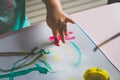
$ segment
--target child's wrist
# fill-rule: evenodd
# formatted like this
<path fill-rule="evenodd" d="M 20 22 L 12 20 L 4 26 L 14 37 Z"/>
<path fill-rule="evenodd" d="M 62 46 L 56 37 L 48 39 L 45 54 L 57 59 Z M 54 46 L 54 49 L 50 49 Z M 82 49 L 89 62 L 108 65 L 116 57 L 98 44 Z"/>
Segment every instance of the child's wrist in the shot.
<path fill-rule="evenodd" d="M 57 11 L 62 11 L 62 8 L 59 0 L 43 0 L 43 2 L 44 2 L 46 6 L 47 12 L 55 11 L 59 10 Z"/>

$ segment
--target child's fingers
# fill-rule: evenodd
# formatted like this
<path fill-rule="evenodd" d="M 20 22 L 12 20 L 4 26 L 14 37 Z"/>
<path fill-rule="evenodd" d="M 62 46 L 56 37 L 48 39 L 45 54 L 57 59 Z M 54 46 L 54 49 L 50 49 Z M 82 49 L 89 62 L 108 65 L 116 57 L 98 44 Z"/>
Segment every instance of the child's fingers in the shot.
<path fill-rule="evenodd" d="M 66 23 L 69 22 L 73 24 L 75 23 L 72 19 L 68 18 L 66 18 Z"/>
<path fill-rule="evenodd" d="M 55 45 L 59 46 L 58 33 L 59 32 L 55 29 L 52 30 L 52 31 L 54 38 Z"/>

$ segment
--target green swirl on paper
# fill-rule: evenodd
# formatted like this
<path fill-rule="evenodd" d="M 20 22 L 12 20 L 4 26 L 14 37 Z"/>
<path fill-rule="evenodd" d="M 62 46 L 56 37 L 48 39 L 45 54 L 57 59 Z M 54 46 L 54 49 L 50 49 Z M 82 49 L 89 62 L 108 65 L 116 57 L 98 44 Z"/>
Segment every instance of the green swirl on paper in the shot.
<path fill-rule="evenodd" d="M 15 64 L 16 66 L 17 62 L 22 61 L 20 60 L 19 60 L 15 63 L 13 65 L 14 67 L 12 68 L 10 73 L 6 74 L 0 75 L 0 78 L 9 78 L 9 80 L 14 80 L 14 77 L 25 75 L 33 71 L 38 71 L 39 73 L 46 74 L 49 72 L 50 72 L 50 69 L 52 71 L 53 70 L 50 65 L 50 64 L 43 60 L 41 60 L 39 59 L 42 53 L 44 54 L 48 54 L 51 52 L 45 52 L 45 50 L 41 49 L 43 50 L 39 50 L 38 54 L 39 52 L 39 57 L 38 55 L 37 60 L 36 58 L 34 62 L 33 60 L 31 63 L 28 64 L 30 65 L 27 64 L 26 66 L 32 65 L 30 64 L 34 64 L 36 65 L 36 67 L 31 68 L 19 71 L 13 72 L 15 70 L 21 69 L 22 67 L 26 67 L 25 66 L 21 66 L 15 69 Z M 73 42 L 71 42 L 71 43 L 76 50 L 77 50 L 78 54 L 78 59 L 75 65 L 76 68 L 80 63 L 81 61 L 81 56 L 82 58 L 81 53 L 81 52 L 78 46 Z M 39 60 L 39 62 L 43 63 L 47 68 L 43 67 L 39 66 L 41 65 L 35 64 L 35 63 L 35 61 L 36 61 Z M 37 49 L 33 49 L 32 52 L 33 52 Z"/>
<path fill-rule="evenodd" d="M 71 43 L 77 51 L 78 53 L 78 59 L 75 65 L 76 68 L 80 63 L 82 58 L 82 54 L 79 47 L 73 42 L 71 42 Z"/>

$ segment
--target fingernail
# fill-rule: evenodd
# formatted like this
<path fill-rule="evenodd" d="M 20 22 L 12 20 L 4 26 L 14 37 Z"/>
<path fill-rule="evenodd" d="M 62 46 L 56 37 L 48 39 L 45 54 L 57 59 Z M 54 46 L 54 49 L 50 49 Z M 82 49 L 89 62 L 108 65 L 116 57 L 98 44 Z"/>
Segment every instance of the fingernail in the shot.
<path fill-rule="evenodd" d="M 56 46 L 60 46 L 60 44 L 59 43 L 55 43 Z"/>
<path fill-rule="evenodd" d="M 63 42 L 64 43 L 65 43 L 64 39 Z"/>
<path fill-rule="evenodd" d="M 55 44 L 56 46 L 60 46 L 59 41 L 56 37 L 55 39 Z"/>

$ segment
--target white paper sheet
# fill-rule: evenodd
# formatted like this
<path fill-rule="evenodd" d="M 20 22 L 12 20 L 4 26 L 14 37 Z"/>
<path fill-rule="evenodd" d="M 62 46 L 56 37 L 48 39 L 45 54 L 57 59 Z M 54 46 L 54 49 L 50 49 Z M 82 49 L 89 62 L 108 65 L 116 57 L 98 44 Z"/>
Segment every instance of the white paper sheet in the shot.
<path fill-rule="evenodd" d="M 120 77 L 119 73 L 114 67 L 106 58 L 100 51 L 96 51 L 98 52 L 94 53 L 93 49 L 95 46 L 89 38 L 81 31 L 79 26 L 68 24 L 68 31 L 72 31 L 74 33 L 70 35 L 77 37 L 73 40 L 68 40 L 65 45 L 60 42 L 61 46 L 59 47 L 58 47 L 53 44 L 51 44 L 51 42 L 48 37 L 52 35 L 51 31 L 47 26 L 45 23 L 40 23 L 42 24 L 35 25 L 32 27 L 24 30 L 20 32 L 13 35 L 11 35 L 2 39 L 0 39 L 0 51 L 30 51 L 33 47 L 37 46 L 40 48 L 44 48 L 46 51 L 49 50 L 51 51 L 51 54 L 47 56 L 44 59 L 49 62 L 55 71 L 59 71 L 56 73 L 41 74 L 36 71 L 30 73 L 22 76 L 15 77 L 14 80 L 54 80 L 82 80 L 84 72 L 89 68 L 94 67 L 99 67 L 105 69 L 110 74 L 111 78 L 111 80 L 116 80 L 120 79 Z M 1 57 L 0 55 L 0 67 L 6 69 L 10 68 L 12 66 L 15 61 L 21 58 L 20 56 L 16 57 Z M 78 53 L 75 48 L 71 43 L 71 42 L 75 43 L 78 47 L 80 50 L 82 54 L 82 59 L 81 57 L 80 65 L 77 67 L 75 67 L 76 59 L 78 59 Z M 25 68 L 23 69 L 29 68 L 35 66 L 33 65 Z M 8 78 L 2 78 L 4 79 L 0 79 L 1 80 L 8 80 Z M 5 73 L 0 72 L 0 75 L 5 74 Z M 41 64 L 42 63 L 36 62 L 39 64 Z M 114 75 L 115 74 L 117 75 Z"/>

